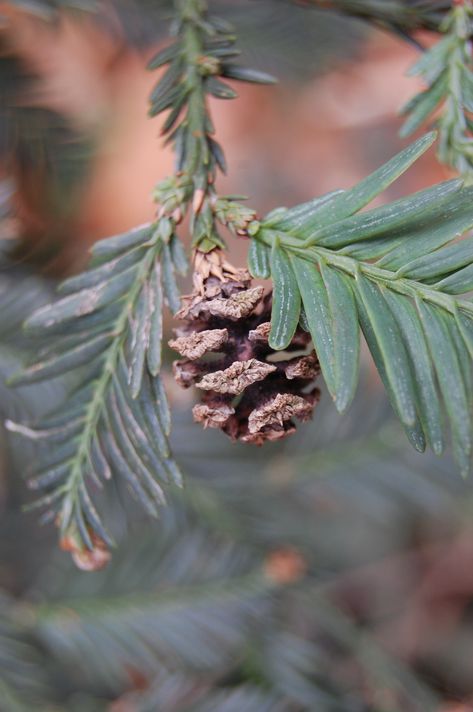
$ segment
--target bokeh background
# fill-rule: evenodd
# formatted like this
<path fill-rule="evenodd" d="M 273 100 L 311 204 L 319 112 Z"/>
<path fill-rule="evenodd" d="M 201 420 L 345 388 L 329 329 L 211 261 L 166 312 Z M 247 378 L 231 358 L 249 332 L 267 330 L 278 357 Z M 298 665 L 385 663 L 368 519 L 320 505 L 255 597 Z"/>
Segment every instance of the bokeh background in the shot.
<path fill-rule="evenodd" d="M 302 427 L 292 441 L 258 450 L 229 444 L 220 433 L 203 432 L 191 422 L 192 393 L 178 391 L 167 377 L 174 418 L 174 450 L 187 478 L 184 494 L 175 494 L 159 522 L 147 521 L 118 483 L 97 494 L 120 547 L 105 572 L 80 575 L 55 547 L 55 533 L 21 510 L 32 499 L 23 482 L 35 450 L 2 431 L 0 441 L 0 711 L 36 709 L 125 712 L 256 712 L 313 710 L 317 712 L 466 712 L 473 709 L 473 501 L 471 481 L 462 481 L 448 455 L 441 460 L 411 452 L 392 416 L 367 357 L 355 405 L 343 419 L 336 415 L 325 393 L 312 424 Z M 28 4 L 0 4 L 0 149 L 3 246 L 0 279 L 0 368 L 3 380 L 33 348 L 19 328 L 22 320 L 38 304 L 51 298 L 57 280 L 85 266 L 89 246 L 96 240 L 153 219 L 152 187 L 173 169 L 172 151 L 159 140 L 160 119 L 147 119 L 147 97 L 158 76 L 145 71 L 147 60 L 166 39 L 170 3 L 117 1 L 93 7 L 55 7 L 35 1 Z M 261 214 L 279 205 L 289 206 L 328 191 L 352 185 L 400 149 L 398 109 L 420 86 L 404 75 L 420 51 L 414 45 L 355 20 L 275 0 L 221 0 L 213 5 L 236 26 L 245 61 L 280 77 L 278 87 L 238 87 L 239 100 L 211 104 L 218 135 L 225 150 L 229 169 L 219 192 L 245 194 Z M 48 385 L 11 390 L 0 384 L 2 420 L 39 415 L 64 394 L 67 384 L 57 380 Z M 384 195 L 388 201 L 449 177 L 430 151 Z M 233 261 L 244 263 L 246 243 L 235 240 L 231 247 Z M 418 40 L 428 45 L 435 39 L 425 33 Z"/>

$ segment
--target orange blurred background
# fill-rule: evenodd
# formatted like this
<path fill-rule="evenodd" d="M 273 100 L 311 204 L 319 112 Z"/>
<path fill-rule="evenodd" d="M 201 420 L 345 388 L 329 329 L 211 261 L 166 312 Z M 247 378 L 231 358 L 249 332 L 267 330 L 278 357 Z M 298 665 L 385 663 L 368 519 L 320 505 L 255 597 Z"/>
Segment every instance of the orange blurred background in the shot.
<path fill-rule="evenodd" d="M 276 206 L 293 204 L 331 190 L 352 185 L 403 147 L 397 135 L 399 107 L 420 88 L 418 82 L 404 75 L 417 56 L 416 48 L 379 31 L 371 31 L 359 42 L 354 56 L 346 61 L 331 57 L 327 71 L 301 83 L 283 81 L 276 87 L 236 85 L 240 97 L 235 101 L 211 101 L 218 138 L 227 155 L 228 175 L 220 180 L 219 192 L 245 194 L 260 214 Z M 66 272 L 76 269 L 84 260 L 84 248 L 99 238 L 122 231 L 153 218 L 151 192 L 156 182 L 172 171 L 172 151 L 159 139 L 161 118 L 147 119 L 147 98 L 159 75 L 145 71 L 146 63 L 157 47 L 140 52 L 127 46 L 120 32 L 108 33 L 87 15 L 62 14 L 56 23 L 47 23 L 9 8 L 6 29 L 14 50 L 40 74 L 42 87 L 38 101 L 67 115 L 75 126 L 93 135 L 94 151 L 86 182 L 81 191 L 80 201 L 63 230 L 61 248 Z M 446 178 L 447 170 L 438 164 L 432 150 L 387 193 L 384 199 L 391 199 Z M 42 201 L 34 199 L 35 183 L 26 189 L 20 185 L 21 218 L 34 230 L 26 231 L 31 240 L 48 231 L 48 216 L 38 217 Z M 243 244 L 237 245 L 238 259 L 243 260 Z"/>

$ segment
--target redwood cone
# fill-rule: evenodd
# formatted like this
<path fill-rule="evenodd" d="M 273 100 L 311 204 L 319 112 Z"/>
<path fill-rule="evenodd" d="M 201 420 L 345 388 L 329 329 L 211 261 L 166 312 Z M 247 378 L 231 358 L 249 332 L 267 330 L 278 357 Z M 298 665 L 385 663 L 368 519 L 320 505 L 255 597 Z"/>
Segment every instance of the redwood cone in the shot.
<path fill-rule="evenodd" d="M 193 408 L 194 419 L 205 427 L 221 428 L 232 439 L 260 445 L 267 441 L 279 440 L 295 432 L 294 418 L 304 421 L 310 419 L 320 394 L 313 384 L 320 371 L 318 360 L 314 350 L 307 353 L 311 338 L 300 326 L 285 353 L 273 351 L 268 344 L 271 307 L 271 294 L 265 295 L 263 286 L 253 286 L 249 273 L 244 269 L 236 269 L 225 260 L 220 250 L 214 250 L 207 254 L 196 252 L 194 276 L 194 292 L 190 295 L 182 297 L 182 306 L 176 316 L 184 325 L 175 330 L 176 338 L 168 343 L 184 358 L 175 362 L 173 368 L 176 381 L 185 388 L 195 385 L 202 393 L 201 402 Z"/>

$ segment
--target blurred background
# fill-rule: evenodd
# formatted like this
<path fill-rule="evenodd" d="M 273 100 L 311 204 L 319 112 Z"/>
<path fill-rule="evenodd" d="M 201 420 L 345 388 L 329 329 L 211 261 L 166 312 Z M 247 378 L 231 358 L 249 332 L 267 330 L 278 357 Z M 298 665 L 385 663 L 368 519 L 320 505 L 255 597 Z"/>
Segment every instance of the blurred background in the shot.
<path fill-rule="evenodd" d="M 220 433 L 202 431 L 191 422 L 192 393 L 179 391 L 167 377 L 174 418 L 174 452 L 187 478 L 184 493 L 173 495 L 159 522 L 147 520 L 118 483 L 97 494 L 119 548 L 104 572 L 80 574 L 55 546 L 56 533 L 21 508 L 33 499 L 23 482 L 35 455 L 34 446 L 0 431 L 0 711 L 24 710 L 138 712 L 466 712 L 473 709 L 473 499 L 470 482 L 461 479 L 450 459 L 413 453 L 394 420 L 367 359 L 356 401 L 347 415 L 340 419 L 324 393 L 312 423 L 300 428 L 294 439 L 259 450 L 228 443 Z M 160 119 L 147 119 L 147 97 L 158 76 L 145 71 L 147 60 L 165 40 L 171 4 L 158 0 L 116 0 L 95 6 L 80 1 L 62 5 L 35 0 L 0 4 L 0 162 L 1 168 L 0 405 L 2 420 L 37 417 L 64 395 L 66 382 L 9 390 L 2 383 L 33 348 L 19 327 L 31 310 L 51 298 L 57 281 L 85 266 L 90 245 L 96 240 L 153 219 L 151 192 L 156 182 L 174 170 L 172 152 L 159 141 Z M 280 77 L 278 87 L 238 86 L 239 100 L 212 104 L 218 137 L 226 152 L 229 176 L 220 181 L 219 192 L 245 194 L 261 214 L 279 205 L 290 206 L 324 192 L 352 185 L 399 150 L 397 110 L 420 87 L 404 74 L 419 52 L 413 45 L 352 19 L 275 0 L 220 0 L 211 4 L 236 27 L 245 61 Z M 449 177 L 431 151 L 385 194 L 388 201 Z M 233 241 L 232 260 L 244 264 L 246 243 Z M 435 39 L 426 35 L 418 38 L 427 45 Z"/>

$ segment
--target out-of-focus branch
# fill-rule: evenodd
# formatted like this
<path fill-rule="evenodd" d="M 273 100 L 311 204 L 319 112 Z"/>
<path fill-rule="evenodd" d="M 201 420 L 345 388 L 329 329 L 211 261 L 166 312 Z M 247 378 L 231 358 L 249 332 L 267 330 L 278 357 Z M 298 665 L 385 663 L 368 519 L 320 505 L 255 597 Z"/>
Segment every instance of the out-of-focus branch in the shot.
<path fill-rule="evenodd" d="M 448 0 L 295 0 L 301 4 L 342 13 L 361 18 L 391 31 L 409 33 L 421 29 L 427 29 L 437 31 L 445 15 L 451 8 L 452 2 Z"/>

